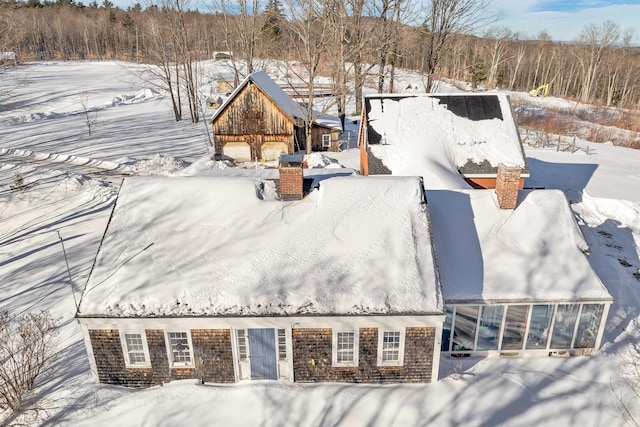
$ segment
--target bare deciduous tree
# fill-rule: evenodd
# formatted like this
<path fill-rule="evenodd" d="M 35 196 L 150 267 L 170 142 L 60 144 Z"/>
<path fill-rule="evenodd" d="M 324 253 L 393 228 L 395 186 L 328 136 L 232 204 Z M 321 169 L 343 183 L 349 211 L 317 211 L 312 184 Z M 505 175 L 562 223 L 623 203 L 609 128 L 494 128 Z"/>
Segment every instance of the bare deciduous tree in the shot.
<path fill-rule="evenodd" d="M 84 116 L 85 126 L 86 124 L 89 136 L 91 136 L 94 128 L 98 125 L 97 115 L 97 111 L 92 113 L 89 106 L 88 95 L 83 95 L 80 97 L 80 101 L 82 108 L 82 112 Z"/>
<path fill-rule="evenodd" d="M 427 92 L 431 90 L 435 76 L 443 56 L 453 35 L 467 34 L 477 30 L 479 26 L 489 23 L 493 18 L 487 14 L 491 0 L 428 0 L 427 13 L 421 30 L 424 41 L 425 57 L 424 69 L 427 79 Z"/>
<path fill-rule="evenodd" d="M 622 361 L 621 368 L 622 387 L 614 387 L 612 382 L 611 388 L 616 400 L 614 409 L 615 413 L 619 415 L 626 424 L 636 427 L 640 427 L 640 413 L 637 408 L 640 408 L 640 345 L 636 344 L 627 354 L 620 356 Z"/>
<path fill-rule="evenodd" d="M 485 36 L 489 43 L 490 52 L 489 63 L 489 72 L 487 78 L 487 82 L 489 86 L 496 87 L 499 82 L 498 81 L 499 67 L 505 62 L 510 59 L 507 55 L 509 54 L 508 45 L 509 41 L 512 36 L 512 33 L 510 29 L 503 27 L 498 28 L 493 28 L 488 31 Z"/>
<path fill-rule="evenodd" d="M 147 30 L 149 33 L 148 52 L 147 53 L 153 65 L 158 66 L 144 69 L 137 74 L 146 82 L 167 91 L 171 98 L 174 117 L 176 121 L 182 120 L 182 103 L 180 93 L 180 87 L 178 75 L 179 68 L 176 66 L 177 62 L 177 55 L 171 41 L 171 30 L 166 23 L 167 19 L 166 17 L 167 11 L 156 8 L 151 8 L 147 17 Z"/>
<path fill-rule="evenodd" d="M 0 313 L 0 409 L 7 410 L 14 414 L 24 411 L 30 405 L 29 399 L 38 378 L 53 367 L 56 355 L 55 347 L 56 325 L 54 320 L 49 312 L 45 311 L 36 314 L 31 313 L 12 317 L 6 312 Z"/>
<path fill-rule="evenodd" d="M 288 0 L 285 4 L 289 16 L 288 27 L 292 37 L 291 44 L 297 51 L 297 57 L 301 58 L 302 70 L 297 69 L 288 62 L 288 71 L 298 79 L 304 82 L 306 86 L 306 96 L 305 105 L 307 114 L 305 120 L 305 141 L 307 154 L 312 152 L 312 133 L 313 123 L 321 112 L 316 112 L 313 105 L 316 79 L 319 75 L 319 65 L 329 46 L 331 37 L 330 28 L 330 13 L 333 6 L 332 0 Z"/>
<path fill-rule="evenodd" d="M 225 36 L 223 42 L 227 50 L 232 52 L 231 61 L 235 75 L 236 83 L 257 69 L 258 52 L 265 28 L 266 16 L 260 12 L 264 9 L 264 2 L 260 0 L 214 0 L 212 7 L 214 12 L 222 14 L 222 22 Z M 243 59 L 246 68 L 241 71 L 238 59 Z"/>
<path fill-rule="evenodd" d="M 600 25 L 591 24 L 585 27 L 582 31 L 577 41 L 573 46 L 573 52 L 580 65 L 582 73 L 582 81 L 579 98 L 581 102 L 588 102 L 593 99 L 597 76 L 600 71 L 603 56 L 606 50 L 618 40 L 620 35 L 620 30 L 617 24 L 612 21 L 606 21 Z"/>

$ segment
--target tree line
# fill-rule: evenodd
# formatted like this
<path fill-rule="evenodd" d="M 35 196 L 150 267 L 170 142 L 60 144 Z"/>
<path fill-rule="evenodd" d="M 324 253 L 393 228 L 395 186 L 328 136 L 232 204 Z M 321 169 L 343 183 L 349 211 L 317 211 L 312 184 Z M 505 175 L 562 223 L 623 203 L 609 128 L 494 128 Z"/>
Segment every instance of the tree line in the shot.
<path fill-rule="evenodd" d="M 632 44 L 633 34 L 608 21 L 587 26 L 576 40 L 570 43 L 555 42 L 543 31 L 534 40 L 527 40 L 511 29 L 495 26 L 486 0 L 212 0 L 206 9 L 193 10 L 188 0 L 162 0 L 135 5 L 125 10 L 116 7 L 108 0 L 85 5 L 74 0 L 4 0 L 0 5 L 0 51 L 16 51 L 22 60 L 117 60 L 157 64 L 172 93 L 179 99 L 186 96 L 192 120 L 197 122 L 197 61 L 212 58 L 214 51 L 233 51 L 233 66 L 239 78 L 259 68 L 264 59 L 297 61 L 286 73 L 306 81 L 311 93 L 317 76 L 331 76 L 339 112 L 344 115 L 347 94 L 354 92 L 359 113 L 362 87 L 375 87 L 381 92 L 405 90 L 397 86 L 396 68 L 401 67 L 424 73 L 427 91 L 437 79 L 446 78 L 491 88 L 527 90 L 550 83 L 551 94 L 588 103 L 635 108 L 640 106 L 640 49 Z M 182 115 L 180 102 L 173 109 L 178 120 Z"/>

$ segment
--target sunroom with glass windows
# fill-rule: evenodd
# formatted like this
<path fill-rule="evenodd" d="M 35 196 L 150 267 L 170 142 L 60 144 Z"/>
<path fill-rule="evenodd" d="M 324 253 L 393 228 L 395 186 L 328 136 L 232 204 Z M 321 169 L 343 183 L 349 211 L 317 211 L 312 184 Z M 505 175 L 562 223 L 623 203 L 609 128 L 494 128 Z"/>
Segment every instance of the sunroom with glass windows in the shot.
<path fill-rule="evenodd" d="M 590 355 L 599 347 L 604 329 L 604 320 L 607 316 L 610 303 L 601 301 L 557 303 L 543 303 L 459 304 L 447 306 L 441 346 L 441 351 L 446 354 L 460 357 L 476 355 L 521 356 L 550 355 Z"/>
<path fill-rule="evenodd" d="M 555 190 L 520 191 L 516 209 L 500 209 L 493 190 L 440 190 L 427 192 L 446 310 L 441 346 L 442 354 L 455 357 L 478 356 L 553 356 L 590 355 L 599 348 L 612 298 L 589 263 L 587 244 L 563 193 Z"/>

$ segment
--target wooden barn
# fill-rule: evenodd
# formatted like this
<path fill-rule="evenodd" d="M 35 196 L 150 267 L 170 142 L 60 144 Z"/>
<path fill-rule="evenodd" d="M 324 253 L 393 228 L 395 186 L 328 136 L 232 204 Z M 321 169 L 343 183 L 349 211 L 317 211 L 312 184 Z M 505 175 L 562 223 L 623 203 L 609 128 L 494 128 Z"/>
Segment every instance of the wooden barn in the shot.
<path fill-rule="evenodd" d="M 214 137 L 215 153 L 217 157 L 227 157 L 239 162 L 259 160 L 277 160 L 281 154 L 292 154 L 297 151 L 306 149 L 305 128 L 306 109 L 291 99 L 265 72 L 259 71 L 251 74 L 240 84 L 214 114 L 211 120 Z M 338 151 L 338 139 L 341 129 L 339 119 L 322 114 L 313 122 L 312 142 L 312 151 Z"/>

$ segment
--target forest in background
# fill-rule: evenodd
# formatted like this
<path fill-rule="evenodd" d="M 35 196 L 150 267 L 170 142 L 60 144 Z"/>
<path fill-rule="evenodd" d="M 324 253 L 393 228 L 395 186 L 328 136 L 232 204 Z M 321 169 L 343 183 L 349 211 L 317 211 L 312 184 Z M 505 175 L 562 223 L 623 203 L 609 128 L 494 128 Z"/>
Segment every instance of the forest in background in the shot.
<path fill-rule="evenodd" d="M 537 35 L 537 40 L 523 40 L 517 32 L 499 25 L 488 15 L 486 1 L 467 0 L 213 0 L 208 8 L 190 9 L 188 0 L 163 0 L 154 4 L 136 4 L 124 11 L 107 0 L 86 5 L 69 0 L 48 1 L 34 0 L 22 1 L 4 0 L 0 5 L 0 51 L 15 51 L 23 62 L 35 60 L 117 60 L 157 64 L 167 69 L 169 81 L 174 80 L 187 93 L 191 90 L 180 73 L 192 74 L 195 61 L 212 58 L 215 51 L 230 51 L 244 66 L 235 70 L 240 78 L 258 68 L 260 59 L 300 61 L 300 77 L 312 87 L 316 76 L 331 76 L 337 96 L 355 89 L 357 100 L 364 85 L 386 92 L 400 91 L 394 80 L 396 66 L 424 73 L 427 89 L 437 77 L 467 82 L 474 86 L 524 91 L 550 83 L 550 95 L 606 106 L 615 106 L 637 110 L 640 106 L 640 49 L 633 45 L 633 34 L 610 21 L 584 27 L 578 39 L 571 43 L 555 42 L 544 32 Z M 338 101 L 338 110 L 344 109 L 344 101 Z"/>

